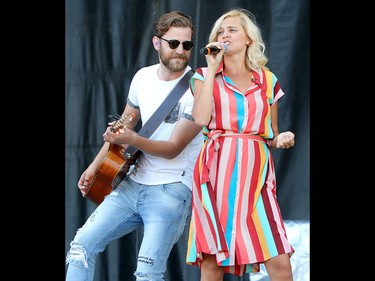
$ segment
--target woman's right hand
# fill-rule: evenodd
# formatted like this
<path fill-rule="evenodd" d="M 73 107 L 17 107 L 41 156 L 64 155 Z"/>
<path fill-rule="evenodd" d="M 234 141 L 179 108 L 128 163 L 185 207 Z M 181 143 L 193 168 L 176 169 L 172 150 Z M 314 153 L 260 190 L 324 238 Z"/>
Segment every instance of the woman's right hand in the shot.
<path fill-rule="evenodd" d="M 210 47 L 214 46 L 222 50 L 218 53 L 213 53 L 205 55 L 206 60 L 208 68 L 209 67 L 211 67 L 216 70 L 222 61 L 225 50 L 225 47 L 223 47 L 223 43 L 217 42 L 214 42 L 207 44 L 206 47 Z"/>

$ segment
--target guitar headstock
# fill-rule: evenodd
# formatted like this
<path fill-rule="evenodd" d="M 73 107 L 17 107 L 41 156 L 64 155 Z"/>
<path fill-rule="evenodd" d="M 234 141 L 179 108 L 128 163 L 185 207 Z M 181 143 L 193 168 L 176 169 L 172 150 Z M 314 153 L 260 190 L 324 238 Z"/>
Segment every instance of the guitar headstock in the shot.
<path fill-rule="evenodd" d="M 116 117 L 110 116 L 109 117 L 116 119 L 118 119 L 117 120 L 111 129 L 112 132 L 116 133 L 120 130 L 123 129 L 127 128 L 126 127 L 132 120 L 135 116 L 135 115 L 133 112 L 132 114 L 124 115 L 121 116 L 117 115 Z"/>

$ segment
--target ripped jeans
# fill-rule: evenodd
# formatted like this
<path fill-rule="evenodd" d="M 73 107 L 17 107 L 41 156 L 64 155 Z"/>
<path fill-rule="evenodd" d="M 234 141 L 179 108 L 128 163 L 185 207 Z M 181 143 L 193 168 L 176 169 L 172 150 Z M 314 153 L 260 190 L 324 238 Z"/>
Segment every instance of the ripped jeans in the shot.
<path fill-rule="evenodd" d="M 167 261 L 173 246 L 182 234 L 191 210 L 191 191 L 187 186 L 180 182 L 161 185 L 141 185 L 126 177 L 105 199 L 90 216 L 85 223 L 77 232 L 70 246 L 66 259 L 67 266 L 66 281 L 90 281 L 94 280 L 95 262 L 97 254 L 103 251 L 108 243 L 125 235 L 144 225 L 144 235 L 140 247 L 135 275 L 137 281 L 144 281 L 149 280 L 160 281 L 164 280 Z"/>

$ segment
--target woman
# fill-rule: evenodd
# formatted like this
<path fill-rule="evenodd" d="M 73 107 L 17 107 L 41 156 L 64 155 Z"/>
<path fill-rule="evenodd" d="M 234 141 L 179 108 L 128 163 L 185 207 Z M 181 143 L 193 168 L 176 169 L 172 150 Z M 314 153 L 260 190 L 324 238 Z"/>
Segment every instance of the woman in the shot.
<path fill-rule="evenodd" d="M 197 124 L 207 129 L 207 138 L 195 165 L 193 186 L 192 211 L 187 258 L 187 264 L 201 266 L 201 281 L 222 281 L 225 273 L 241 276 L 246 272 L 258 272 L 260 264 L 264 263 L 271 281 L 293 280 L 290 258 L 294 251 L 288 240 L 276 196 L 276 179 L 273 159 L 270 150 L 277 148 L 291 148 L 294 144 L 294 134 L 289 131 L 279 133 L 277 119 L 277 102 L 284 94 L 275 75 L 265 66 L 268 60 L 265 54 L 265 46 L 254 18 L 246 9 L 233 9 L 220 17 L 215 23 L 209 37 L 207 48 L 219 48 L 219 52 L 206 54 L 207 66 L 197 69 L 190 84 L 194 97 L 193 118 Z"/>

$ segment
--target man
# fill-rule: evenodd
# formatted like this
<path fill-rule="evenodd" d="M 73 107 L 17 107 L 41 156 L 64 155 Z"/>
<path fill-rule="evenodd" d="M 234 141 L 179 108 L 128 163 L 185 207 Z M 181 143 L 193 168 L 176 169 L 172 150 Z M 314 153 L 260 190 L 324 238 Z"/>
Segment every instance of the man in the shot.
<path fill-rule="evenodd" d="M 135 167 L 105 199 L 97 208 L 82 227 L 77 231 L 66 259 L 68 266 L 66 281 L 94 280 L 95 262 L 97 254 L 103 251 L 108 243 L 125 235 L 142 226 L 144 227 L 144 234 L 139 251 L 135 275 L 137 280 L 164 280 L 167 260 L 174 244 L 178 241 L 183 231 L 191 209 L 192 168 L 203 143 L 203 136 L 200 132 L 202 128 L 195 124 L 191 115 L 194 100 L 190 90 L 186 91 L 177 104 L 150 138 L 141 137 L 133 129 L 140 118 L 144 125 L 181 78 L 192 68 L 188 64 L 190 60 L 194 30 L 191 18 L 178 10 L 162 15 L 155 27 L 155 34 L 152 39 L 153 45 L 159 56 L 159 63 L 140 69 L 134 76 L 130 86 L 127 102 L 122 116 L 135 116 L 119 134 L 111 131 L 113 123 L 109 126 L 103 136 L 105 143 L 93 161 L 80 177 L 78 186 L 83 196 L 87 195 L 87 187 L 108 151 L 110 143 L 135 147 L 142 152 Z"/>

